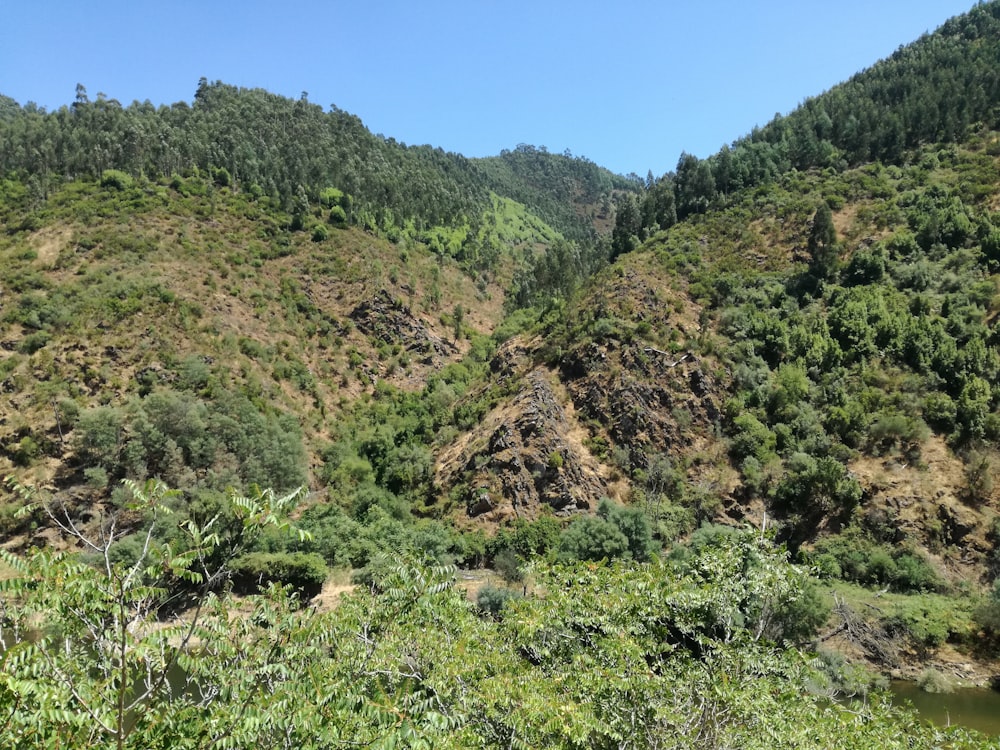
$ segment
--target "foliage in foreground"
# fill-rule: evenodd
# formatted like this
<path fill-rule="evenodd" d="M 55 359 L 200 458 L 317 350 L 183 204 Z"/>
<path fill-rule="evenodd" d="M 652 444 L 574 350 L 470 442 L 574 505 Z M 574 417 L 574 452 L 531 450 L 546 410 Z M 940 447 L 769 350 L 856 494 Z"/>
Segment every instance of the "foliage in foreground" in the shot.
<path fill-rule="evenodd" d="M 809 577 L 757 534 L 735 533 L 722 544 L 705 546 L 683 560 L 537 567 L 530 572 L 536 595 L 507 602 L 502 619 L 483 617 L 452 585 L 455 569 L 400 562 L 325 614 L 303 607 L 285 590 L 274 587 L 237 605 L 227 595 L 202 588 L 196 607 L 176 621 L 160 622 L 166 582 L 177 575 L 204 584 L 217 574 L 201 569 L 205 554 L 216 542 L 210 530 L 187 525 L 188 550 L 147 547 L 138 561 L 127 565 L 104 554 L 101 565 L 87 566 L 69 555 L 38 552 L 25 559 L 4 556 L 17 575 L 2 584 L 4 656 L 0 662 L 0 744 L 5 747 L 180 748 L 332 748 L 347 744 L 377 748 L 552 747 L 745 748 L 986 746 L 968 734 L 933 730 L 881 703 L 847 707 L 811 696 L 805 688 L 815 666 L 805 654 L 774 645 L 782 612 L 800 597 Z M 281 521 L 292 500 L 264 492 L 238 501 L 248 538 Z M 162 486 L 133 487 L 138 501 L 157 507 L 163 495 Z"/>

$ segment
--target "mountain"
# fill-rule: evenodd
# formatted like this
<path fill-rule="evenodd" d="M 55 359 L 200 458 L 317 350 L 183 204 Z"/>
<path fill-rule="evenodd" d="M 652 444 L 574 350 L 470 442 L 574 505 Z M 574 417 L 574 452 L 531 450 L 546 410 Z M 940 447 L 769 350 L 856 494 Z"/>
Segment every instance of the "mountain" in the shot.
<path fill-rule="evenodd" d="M 316 201 L 322 189 L 332 187 L 352 196 L 352 217 L 355 224 L 395 234 L 411 225 L 418 230 L 479 220 L 491 207 L 490 192 L 520 201 L 565 234 L 589 235 L 576 213 L 561 212 L 560 205 L 575 200 L 581 211 L 592 211 L 614 190 L 634 189 L 633 183 L 582 159 L 522 146 L 495 159 L 472 160 L 428 146 L 409 146 L 369 132 L 359 118 L 334 107 L 327 112 L 304 97 L 294 101 L 259 90 L 200 80 L 192 103 L 182 102 L 157 108 L 147 102 L 126 105 L 102 95 L 92 102 L 81 84 L 74 103 L 52 112 L 1 98 L 0 173 L 25 177 L 34 199 L 45 198 L 50 186 L 78 178 L 100 178 L 107 168 L 154 178 L 200 170 L 221 186 L 274 200 L 293 214 L 303 201 Z M 605 201 L 603 219 L 609 218 Z"/>
<path fill-rule="evenodd" d="M 713 598 L 691 625 L 680 615 L 664 623 L 634 599 L 622 600 L 652 679 L 677 673 L 670 654 L 684 652 L 695 670 L 734 638 L 754 655 L 760 638 L 816 650 L 822 645 L 890 675 L 915 677 L 926 669 L 984 683 L 994 668 L 1000 621 L 1000 2 L 986 3 L 704 160 L 683 153 L 676 171 L 654 181 L 619 176 L 572 155 L 522 145 L 486 160 L 371 135 L 356 116 L 298 101 L 202 80 L 191 105 L 92 103 L 81 86 L 74 104 L 51 113 L 0 99 L 0 452 L 16 488 L 0 507 L 5 548 L 66 547 L 58 525 L 100 535 L 115 518 L 105 560 L 132 563 L 149 554 L 148 538 L 171 547 L 184 538 L 176 529 L 212 527 L 236 557 L 232 585 L 252 590 L 258 581 L 283 581 L 315 594 L 328 568 L 348 569 L 386 600 L 416 591 L 413 601 L 434 598 L 445 586 L 411 569 L 405 582 L 387 567 L 385 553 L 474 567 L 490 564 L 512 581 L 524 581 L 527 563 L 541 566 L 531 632 L 504 633 L 521 645 L 508 657 L 532 674 L 563 648 L 548 640 L 547 626 L 592 645 L 630 624 L 605 620 L 610 593 L 632 585 L 655 592 L 672 613 L 692 590 Z M 294 515 L 301 537 L 269 531 L 243 545 L 246 507 L 308 487 Z M 134 500 L 139 482 L 156 477 L 180 491 L 164 501 L 178 522 L 159 526 Z M 851 678 L 864 682 L 832 653 L 821 649 L 822 672 L 845 691 Z M 780 601 L 766 600 L 754 570 L 796 581 Z M 810 573 L 776 563 L 758 545 L 772 535 Z M 197 590 L 183 575 L 164 584 L 174 597 Z M 570 613 L 575 585 L 588 596 L 586 616 Z M 483 606 L 502 620 L 506 588 Z M 23 513 L 24 497 L 34 485 L 42 501 Z M 602 567 L 602 559 L 626 559 L 629 565 Z"/>
<path fill-rule="evenodd" d="M 606 494 L 624 502 L 662 489 L 649 468 L 669 464 L 683 532 L 725 508 L 733 518 L 779 516 L 794 547 L 816 541 L 816 529 L 856 528 L 849 516 L 887 484 L 915 488 L 916 478 L 888 479 L 868 464 L 888 453 L 916 459 L 929 440 L 949 467 L 940 490 L 956 500 L 939 513 L 938 543 L 975 538 L 965 562 L 985 563 L 995 434 L 994 248 L 995 144 L 990 119 L 997 97 L 992 65 L 1000 5 L 985 4 L 703 161 L 683 155 L 675 173 L 647 182 L 614 176 L 589 161 L 524 145 L 478 161 L 373 135 L 347 112 L 201 80 L 193 102 L 161 107 L 90 99 L 81 85 L 74 104 L 49 113 L 7 101 L 0 122 L 5 238 L 4 375 L 10 413 L 3 426 L 6 459 L 95 500 L 123 476 L 161 475 L 174 483 L 218 490 L 230 482 L 324 488 L 349 506 L 361 486 L 389 505 L 444 519 L 456 509 L 490 508 L 495 521 L 537 517 L 543 507 L 593 509 Z M 783 496 L 815 493 L 820 511 L 794 509 Z M 918 523 L 917 549 L 934 549 L 933 533 Z M 903 138 L 895 142 L 885 123 L 898 122 Z M 952 562 L 941 560 L 942 575 L 958 574 Z M 252 423 L 254 435 L 227 426 Z"/>
<path fill-rule="evenodd" d="M 677 167 L 678 211 L 682 217 L 730 194 L 760 184 L 792 170 L 851 167 L 874 161 L 887 165 L 904 163 L 921 144 L 965 141 L 970 127 L 996 124 L 996 104 L 1000 95 L 1000 61 L 994 41 L 1000 28 L 1000 8 L 993 2 L 978 4 L 965 15 L 951 19 L 932 34 L 927 35 L 821 95 L 807 98 L 799 108 L 736 140 L 703 163 L 684 153 Z"/>

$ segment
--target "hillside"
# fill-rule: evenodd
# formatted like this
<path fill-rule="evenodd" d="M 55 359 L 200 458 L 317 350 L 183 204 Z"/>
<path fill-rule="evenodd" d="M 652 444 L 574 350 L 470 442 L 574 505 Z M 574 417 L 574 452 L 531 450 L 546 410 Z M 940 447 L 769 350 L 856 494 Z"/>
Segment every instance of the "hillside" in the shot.
<path fill-rule="evenodd" d="M 56 612 L 86 643 L 159 637 L 154 620 L 209 617 L 208 653 L 231 626 L 280 634 L 282 647 L 217 655 L 268 672 L 281 648 L 350 697 L 335 705 L 296 692 L 307 677 L 274 678 L 306 718 L 282 736 L 309 736 L 311 722 L 349 738 L 436 736 L 449 747 L 511 745 L 534 705 L 546 717 L 524 746 L 611 747 L 637 728 L 647 747 L 675 734 L 696 746 L 753 746 L 761 685 L 785 740 L 813 726 L 883 747 L 910 720 L 876 704 L 855 724 L 830 695 L 866 695 L 880 675 L 985 684 L 995 676 L 1000 635 L 1000 336 L 1000 73 L 1000 2 L 987 3 L 703 161 L 682 153 L 676 172 L 645 181 L 613 175 L 587 160 L 527 146 L 478 160 L 373 135 L 347 112 L 202 80 L 192 103 L 159 108 L 86 97 L 53 113 L 0 101 L 0 471 L 10 475 L 0 502 L 2 553 L 21 627 Z M 224 594 L 276 581 L 311 599 L 335 569 L 362 589 L 329 612 L 305 611 L 273 589 L 241 620 Z M 452 565 L 496 571 L 475 605 L 449 592 Z M 194 625 L 180 648 L 193 684 L 216 684 L 220 667 L 186 648 Z M 124 630 L 100 639 L 72 596 L 95 597 L 96 621 Z M 53 692 L 54 727 L 79 708 L 80 696 Z M 47 580 L 90 582 L 49 602 Z M 256 730 L 238 713 L 228 717 L 249 744 Z M 944 740 L 914 723 L 909 731 L 929 746 Z M 482 671 L 464 653 L 487 648 Z"/>
<path fill-rule="evenodd" d="M 677 212 L 681 218 L 726 201 L 726 197 L 762 184 L 794 170 L 833 168 L 839 170 L 872 162 L 899 166 L 912 158 L 913 149 L 929 143 L 964 142 L 972 126 L 996 124 L 996 105 L 1000 97 L 1000 54 L 994 42 L 1000 29 L 1000 7 L 994 2 L 977 3 L 968 13 L 949 20 L 932 34 L 927 34 L 824 93 L 807 98 L 801 106 L 742 137 L 704 161 L 683 152 L 673 179 L 676 189 Z"/>
<path fill-rule="evenodd" d="M 785 156 L 805 147 L 773 123 L 704 163 L 683 155 L 677 173 L 647 184 L 610 175 L 588 161 L 525 146 L 476 162 L 372 135 L 350 114 L 202 80 L 193 104 L 158 109 L 78 96 L 74 106 L 51 113 L 5 106 L 3 120 L 5 261 L 3 454 L 12 467 L 82 502 L 107 502 L 120 478 L 158 476 L 195 494 L 254 482 L 285 490 L 303 483 L 363 521 L 365 509 L 376 504 L 401 520 L 412 513 L 472 529 L 596 509 L 603 496 L 645 507 L 664 544 L 713 519 L 760 524 L 769 513 L 793 550 L 833 549 L 844 534 L 907 546 L 930 571 L 915 587 L 991 577 L 998 358 L 993 337 L 997 136 L 985 122 L 964 130 L 963 140 L 907 148 L 885 163 L 847 165 L 883 152 L 852 152 L 833 135 L 818 148 L 831 157 L 818 165 L 786 158 L 740 184 L 719 181 L 719 169 L 761 141 Z M 913 106 L 911 99 L 888 100 L 871 81 L 914 79 L 927 55 L 958 56 L 977 71 L 995 6 L 989 4 L 805 105 L 787 118 L 792 124 L 844 100 L 844 91 L 873 91 L 851 106 Z M 862 582 L 885 580 L 863 571 L 849 574 Z"/>

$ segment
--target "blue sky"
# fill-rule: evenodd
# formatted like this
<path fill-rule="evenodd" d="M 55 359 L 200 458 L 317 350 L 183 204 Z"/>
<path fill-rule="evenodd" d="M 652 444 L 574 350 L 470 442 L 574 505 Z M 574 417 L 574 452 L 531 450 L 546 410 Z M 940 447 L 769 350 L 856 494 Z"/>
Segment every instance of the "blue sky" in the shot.
<path fill-rule="evenodd" d="M 584 156 L 619 173 L 661 174 L 674 168 L 682 150 L 702 157 L 855 73 L 972 6 L 975 0 L 758 0 L 561 1 L 426 0 L 422 2 L 383 0 L 265 2 L 261 0 L 100 0 L 91 3 L 59 0 L 3 0 L 0 30 L 0 92 L 24 104 L 30 100 L 51 109 L 72 102 L 79 81 L 93 99 L 99 91 L 126 104 L 147 99 L 156 104 L 191 101 L 200 77 L 296 97 L 306 90 L 310 101 L 326 108 L 333 104 L 360 117 L 371 130 L 410 144 L 427 143 L 470 156 L 488 156 L 523 142 Z"/>

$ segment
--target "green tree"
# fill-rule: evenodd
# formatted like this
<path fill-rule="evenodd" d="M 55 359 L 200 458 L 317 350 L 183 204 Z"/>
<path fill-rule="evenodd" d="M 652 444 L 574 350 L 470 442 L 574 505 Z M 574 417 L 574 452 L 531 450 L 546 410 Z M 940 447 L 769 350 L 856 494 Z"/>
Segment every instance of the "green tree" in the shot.
<path fill-rule="evenodd" d="M 775 646 L 794 603 L 807 598 L 808 576 L 758 533 L 732 530 L 723 544 L 706 544 L 683 560 L 532 567 L 532 585 L 545 595 L 511 599 L 491 593 L 482 604 L 501 613 L 500 619 L 484 618 L 454 585 L 455 569 L 403 559 L 376 568 L 369 586 L 360 587 L 327 613 L 296 606 L 295 599 L 275 587 L 238 605 L 223 594 L 206 598 L 194 621 L 166 627 L 146 619 L 124 623 L 122 616 L 155 599 L 155 590 L 138 579 L 171 571 L 188 575 L 199 572 L 197 549 L 147 571 L 111 563 L 93 567 L 42 552 L 26 560 L 2 553 L 19 575 L 3 583 L 5 656 L 0 664 L 0 746 L 23 750 L 40 747 L 89 747 L 97 750 L 249 747 L 324 750 L 350 745 L 378 748 L 536 747 L 569 750 L 594 747 L 787 749 L 806 747 L 880 748 L 985 747 L 982 740 L 958 730 L 937 730 L 872 698 L 862 708 L 816 697 L 805 686 L 816 677 L 805 654 Z M 54 627 L 35 642 L 10 636 L 41 616 Z M 272 513 L 250 498 L 246 520 L 252 526 L 268 525 Z M 171 681 L 158 678 L 172 662 L 179 668 Z"/>
<path fill-rule="evenodd" d="M 804 453 L 795 453 L 787 460 L 786 473 L 775 489 L 775 501 L 778 508 L 787 513 L 792 513 L 808 518 L 814 518 L 818 515 L 850 513 L 861 499 L 862 491 L 859 481 L 839 462 L 830 456 L 814 457 Z"/>
<path fill-rule="evenodd" d="M 829 280 L 834 277 L 838 267 L 839 259 L 839 249 L 831 209 L 824 201 L 817 209 L 814 215 L 811 227 L 807 246 L 810 259 L 810 270 L 819 280 Z"/>
<path fill-rule="evenodd" d="M 16 743 L 0 742 L 7 747 L 88 747 L 141 748 L 163 747 L 170 741 L 172 700 L 180 699 L 192 685 L 178 685 L 170 676 L 178 668 L 196 672 L 195 663 L 206 654 L 198 644 L 205 637 L 203 612 L 216 606 L 215 592 L 228 576 L 228 563 L 269 527 L 290 528 L 284 519 L 302 494 L 300 490 L 279 498 L 270 490 L 230 496 L 231 504 L 243 527 L 225 554 L 218 554 L 222 537 L 215 531 L 216 517 L 201 525 L 189 520 L 180 525 L 182 543 L 158 543 L 157 527 L 169 523 L 171 499 L 176 493 L 156 480 L 123 483 L 133 499 L 122 511 L 105 520 L 95 538 L 89 538 L 72 510 L 7 480 L 26 502 L 25 513 L 39 509 L 75 544 L 81 545 L 92 565 L 72 553 L 37 550 L 24 559 L 2 550 L 0 557 L 16 574 L 0 583 L 5 605 L 2 639 L 5 655 L 0 673 L 0 699 L 7 720 L 0 727 L 0 737 L 17 737 Z M 192 612 L 185 620 L 164 626 L 158 619 L 177 605 L 175 584 L 182 580 L 196 593 Z M 127 532 L 127 517 L 145 514 L 148 525 L 131 559 L 120 559 L 118 543 Z M 28 635 L 39 621 L 46 630 L 34 639 Z"/>
<path fill-rule="evenodd" d="M 615 219 L 615 225 L 612 232 L 611 259 L 632 251 L 638 246 L 642 229 L 642 218 L 636 198 L 632 194 L 627 194 L 620 199 L 618 204 Z"/>
<path fill-rule="evenodd" d="M 699 160 L 696 156 L 686 153 L 682 153 L 678 162 L 674 184 L 676 196 L 676 209 L 679 220 L 691 215 L 706 212 L 716 197 L 716 187 L 710 164 L 707 160 Z"/>
<path fill-rule="evenodd" d="M 602 518 L 586 516 L 575 520 L 562 534 L 559 544 L 559 558 L 566 561 L 590 561 L 610 560 L 629 555 L 629 540 L 616 525 Z"/>
<path fill-rule="evenodd" d="M 652 556 L 656 547 L 649 522 L 641 508 L 620 506 L 606 498 L 599 503 L 598 516 L 614 525 L 625 537 L 628 543 L 628 552 L 632 559 L 641 562 L 647 562 Z"/>
<path fill-rule="evenodd" d="M 462 336 L 462 329 L 465 311 L 461 304 L 456 304 L 454 308 L 452 316 L 453 339 L 456 343 Z"/>
<path fill-rule="evenodd" d="M 665 177 L 650 186 L 644 196 L 641 203 L 641 222 L 643 233 L 648 235 L 654 232 L 667 229 L 677 223 L 677 215 L 673 182 Z"/>

